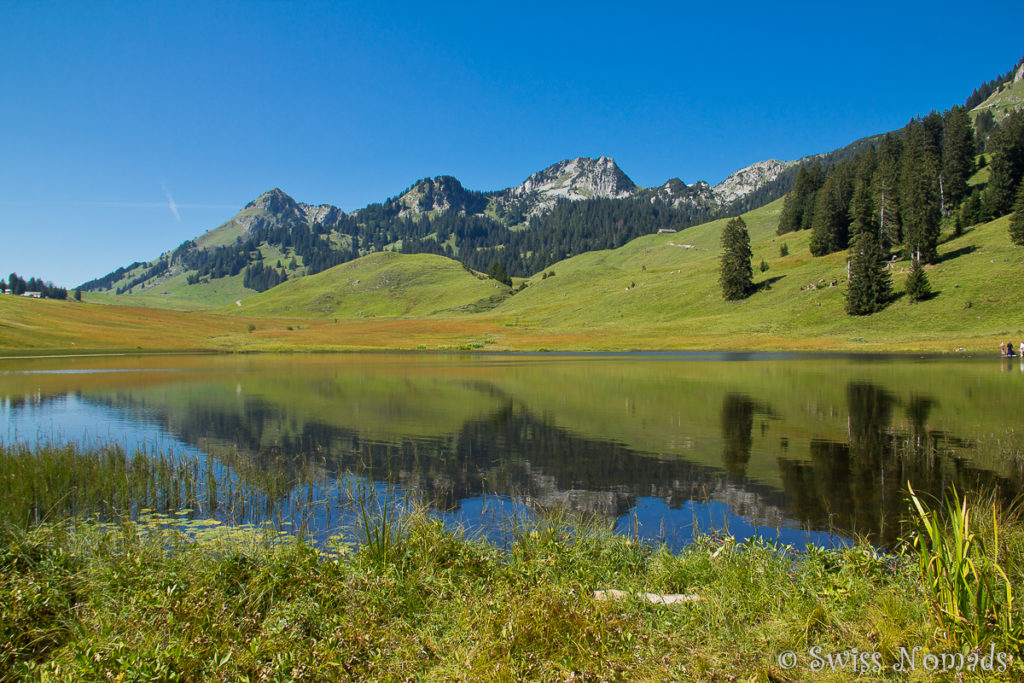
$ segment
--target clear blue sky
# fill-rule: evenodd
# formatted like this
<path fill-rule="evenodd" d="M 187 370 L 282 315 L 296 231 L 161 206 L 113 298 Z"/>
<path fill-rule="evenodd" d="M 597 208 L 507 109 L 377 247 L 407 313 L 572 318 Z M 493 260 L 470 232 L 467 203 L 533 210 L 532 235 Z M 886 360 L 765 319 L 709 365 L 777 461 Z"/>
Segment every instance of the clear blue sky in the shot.
<path fill-rule="evenodd" d="M 396 194 L 421 177 L 449 173 L 477 191 L 505 188 L 564 157 L 611 155 L 638 185 L 657 185 L 672 177 L 715 184 L 737 168 L 767 158 L 791 159 L 833 149 L 864 136 L 901 127 L 912 116 L 962 103 L 974 87 L 1008 69 L 1023 55 L 1018 2 L 965 3 L 810 3 L 793 7 L 786 3 L 467 3 L 57 2 L 0 0 L 0 277 L 13 270 L 70 287 L 136 260 L 147 260 L 225 221 L 258 194 L 277 185 L 300 201 L 335 204 L 349 211 Z"/>

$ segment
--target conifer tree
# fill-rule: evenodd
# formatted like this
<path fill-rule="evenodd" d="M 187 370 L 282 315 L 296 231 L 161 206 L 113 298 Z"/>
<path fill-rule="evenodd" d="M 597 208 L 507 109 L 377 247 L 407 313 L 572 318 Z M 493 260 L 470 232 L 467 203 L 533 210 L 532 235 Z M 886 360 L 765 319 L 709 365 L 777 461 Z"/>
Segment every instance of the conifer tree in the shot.
<path fill-rule="evenodd" d="M 488 276 L 495 280 L 504 284 L 507 286 L 511 286 L 512 282 L 510 277 L 508 275 L 504 263 L 498 260 L 494 260 L 491 265 L 488 272 Z"/>
<path fill-rule="evenodd" d="M 944 140 L 944 127 L 943 118 L 940 114 L 933 110 L 930 114 L 919 121 L 920 130 L 922 134 L 920 140 L 929 155 L 937 161 L 941 159 Z"/>
<path fill-rule="evenodd" d="M 1016 189 L 1024 177 L 1024 111 L 1016 111 L 1005 119 L 1001 128 L 994 141 L 995 149 L 990 163 L 991 175 L 986 192 L 987 196 L 983 202 L 993 218 L 1008 214 L 1012 209 Z"/>
<path fill-rule="evenodd" d="M 875 220 L 875 208 L 870 186 L 870 181 L 859 177 L 856 182 L 850 204 L 850 234 L 855 237 L 865 230 L 878 233 L 878 226 Z"/>
<path fill-rule="evenodd" d="M 1024 182 L 1021 182 L 1017 192 L 1015 203 L 1013 208 L 1014 212 L 1010 220 L 1009 229 L 1010 238 L 1012 243 L 1019 246 L 1024 246 Z"/>
<path fill-rule="evenodd" d="M 799 169 L 793 189 L 786 196 L 777 231 L 778 235 L 803 229 L 810 227 L 811 215 L 813 211 L 815 195 L 824 182 L 824 173 L 819 163 L 815 163 L 812 167 L 803 166 Z"/>
<path fill-rule="evenodd" d="M 819 256 L 845 249 L 849 243 L 850 203 L 853 192 L 853 169 L 850 163 L 841 163 L 830 171 L 821 189 L 817 194 L 815 201 L 810 249 L 812 255 Z"/>
<path fill-rule="evenodd" d="M 971 226 L 981 222 L 982 210 L 981 193 L 975 188 L 967 197 L 961 206 L 959 218 L 962 226 Z"/>
<path fill-rule="evenodd" d="M 856 235 L 850 250 L 850 267 L 845 306 L 849 315 L 868 315 L 882 309 L 891 300 L 892 290 L 891 278 L 886 266 L 885 252 L 880 247 L 873 231 L 865 229 Z"/>
<path fill-rule="evenodd" d="M 942 170 L 944 202 L 947 213 L 952 212 L 963 200 L 967 195 L 969 190 L 967 182 L 974 170 L 975 147 L 969 116 L 963 107 L 953 107 L 944 118 L 944 129 L 942 157 Z"/>
<path fill-rule="evenodd" d="M 877 168 L 878 156 L 873 147 L 856 158 L 855 164 L 856 168 L 852 195 L 850 200 L 849 219 L 849 231 L 852 238 L 864 230 L 869 229 L 877 233 L 878 227 L 874 217 L 875 207 L 871 187 L 872 179 Z"/>
<path fill-rule="evenodd" d="M 879 161 L 872 182 L 872 189 L 875 207 L 879 242 L 883 249 L 887 250 L 902 242 L 902 231 L 899 212 L 899 167 L 903 149 L 902 140 L 894 135 L 888 134 L 879 146 Z"/>
<path fill-rule="evenodd" d="M 989 152 L 989 147 L 992 135 L 997 128 L 994 115 L 991 109 L 986 109 L 977 115 L 974 124 L 975 134 L 974 132 L 975 146 L 979 154 Z"/>
<path fill-rule="evenodd" d="M 749 235 L 746 225 L 741 217 L 736 217 L 729 221 L 722 233 L 721 240 L 721 245 L 723 249 L 720 266 L 720 283 L 722 287 L 723 295 L 726 300 L 737 300 L 749 296 L 753 291 L 753 273 L 751 264 L 752 254 Z"/>
<path fill-rule="evenodd" d="M 920 123 L 912 122 L 907 127 L 903 154 L 901 160 L 900 201 L 904 235 L 904 246 L 908 256 L 918 254 L 929 264 L 936 260 L 941 218 L 937 168 L 937 160 L 930 152 L 928 133 Z"/>
<path fill-rule="evenodd" d="M 906 283 L 906 292 L 911 301 L 920 301 L 929 297 L 931 293 L 930 284 L 921 263 L 921 259 L 917 258 L 912 258 L 912 263 L 911 270 Z"/>

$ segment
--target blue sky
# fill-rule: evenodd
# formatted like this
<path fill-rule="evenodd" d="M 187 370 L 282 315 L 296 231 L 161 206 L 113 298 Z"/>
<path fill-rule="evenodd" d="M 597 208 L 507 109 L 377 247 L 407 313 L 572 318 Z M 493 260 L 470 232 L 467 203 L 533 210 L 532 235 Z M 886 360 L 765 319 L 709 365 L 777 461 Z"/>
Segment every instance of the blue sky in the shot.
<path fill-rule="evenodd" d="M 12 271 L 72 286 L 136 260 L 147 260 L 223 222 L 258 194 L 276 185 L 300 201 L 335 204 L 349 211 L 398 193 L 420 177 L 449 174 L 476 190 L 502 189 L 563 158 L 611 155 L 635 182 L 649 187 L 676 175 L 686 182 L 718 182 L 735 169 L 766 158 L 792 159 L 833 149 L 860 137 L 901 127 L 912 116 L 959 104 L 981 83 L 1009 69 L 1024 53 L 1015 3 L 960 4 L 842 3 L 517 3 L 500 6 L 483 3 L 20 2 L 0 3 L 0 277 Z"/>

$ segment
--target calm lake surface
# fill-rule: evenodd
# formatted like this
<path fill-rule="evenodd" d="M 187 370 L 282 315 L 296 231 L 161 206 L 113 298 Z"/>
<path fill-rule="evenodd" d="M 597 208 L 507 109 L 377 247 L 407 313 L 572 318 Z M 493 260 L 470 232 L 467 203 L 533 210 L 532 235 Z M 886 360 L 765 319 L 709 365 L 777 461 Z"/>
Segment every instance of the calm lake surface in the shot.
<path fill-rule="evenodd" d="M 394 354 L 159 356 L 0 360 L 0 438 L 5 444 L 67 442 L 89 445 L 115 442 L 133 453 L 137 447 L 209 458 L 219 470 L 265 494 L 268 513 L 280 522 L 303 523 L 322 539 L 353 518 L 352 503 L 340 491 L 358 486 L 424 500 L 441 518 L 494 537 L 504 525 L 538 507 L 561 507 L 598 515 L 619 530 L 680 547 L 698 531 L 725 530 L 740 537 L 757 534 L 800 545 L 810 541 L 827 545 L 860 534 L 883 546 L 899 536 L 908 479 L 916 489 L 939 495 L 951 483 L 963 490 L 999 488 L 1007 498 L 1019 492 L 1024 478 L 1024 368 L 1018 359 L 806 356 L 794 354 Z"/>

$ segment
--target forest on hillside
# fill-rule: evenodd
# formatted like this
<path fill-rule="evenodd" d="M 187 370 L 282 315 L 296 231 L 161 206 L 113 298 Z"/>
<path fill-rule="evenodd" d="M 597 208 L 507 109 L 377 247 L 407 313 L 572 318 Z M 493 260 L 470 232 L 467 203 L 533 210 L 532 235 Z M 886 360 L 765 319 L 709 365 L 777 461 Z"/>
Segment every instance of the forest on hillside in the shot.
<path fill-rule="evenodd" d="M 961 235 L 965 228 L 1012 213 L 1010 236 L 1013 242 L 1024 246 L 1024 112 L 1015 111 L 994 127 L 976 128 L 964 106 L 913 119 L 902 130 L 888 135 L 850 159 L 826 168 L 819 163 L 800 167 L 792 191 L 787 196 L 777 229 L 779 235 L 801 230 L 810 230 L 809 250 L 816 257 L 849 249 L 849 280 L 846 310 L 852 314 L 868 314 L 883 308 L 892 296 L 886 263 L 893 257 L 911 260 L 911 274 L 907 292 L 911 299 L 922 299 L 930 294 L 923 265 L 936 263 L 943 226 L 951 226 L 953 237 Z M 989 165 L 989 181 L 971 186 L 968 182 L 980 165 Z"/>

